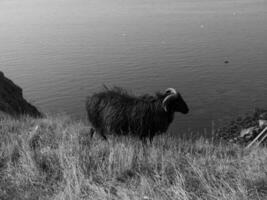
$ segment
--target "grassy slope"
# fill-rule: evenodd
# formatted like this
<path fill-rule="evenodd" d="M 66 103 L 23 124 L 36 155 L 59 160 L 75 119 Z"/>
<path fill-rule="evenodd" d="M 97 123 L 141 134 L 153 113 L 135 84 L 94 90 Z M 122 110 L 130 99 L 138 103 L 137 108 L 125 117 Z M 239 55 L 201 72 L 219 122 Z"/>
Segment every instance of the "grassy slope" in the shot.
<path fill-rule="evenodd" d="M 119 138 L 113 137 L 107 143 L 96 136 L 91 140 L 88 134 L 88 129 L 83 123 L 74 121 L 67 116 L 49 117 L 45 119 L 34 119 L 26 117 L 17 120 L 4 116 L 0 117 L 0 199 L 60 199 L 64 200 L 71 199 L 120 199 L 124 200 L 131 199 L 179 199 L 183 200 L 190 199 L 206 199 L 223 200 L 238 199 L 242 200 L 249 199 L 266 199 L 267 193 L 267 149 L 262 147 L 245 151 L 239 146 L 216 144 L 201 139 L 195 142 L 182 140 L 165 135 L 155 138 L 153 145 L 144 146 L 137 139 L 123 137 Z"/>

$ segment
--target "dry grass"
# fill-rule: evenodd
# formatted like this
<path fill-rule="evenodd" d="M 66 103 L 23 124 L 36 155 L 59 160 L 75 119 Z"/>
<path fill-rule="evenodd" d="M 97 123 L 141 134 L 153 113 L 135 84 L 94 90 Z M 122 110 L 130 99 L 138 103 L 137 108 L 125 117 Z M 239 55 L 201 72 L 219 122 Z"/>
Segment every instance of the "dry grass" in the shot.
<path fill-rule="evenodd" d="M 65 200 L 88 199 L 97 200 L 112 199 L 133 200 L 137 199 L 170 200 L 180 199 L 237 200 L 267 199 L 267 149 L 262 147 L 245 151 L 239 146 L 216 143 L 200 139 L 196 141 L 188 141 L 166 135 L 156 137 L 153 144 L 143 145 L 138 139 L 129 137 L 111 137 L 108 143 L 97 137 L 90 138 L 88 128 L 81 122 L 77 122 L 66 116 L 50 117 L 43 119 L 34 119 L 27 117 L 17 120 L 6 117 L 0 117 L 0 199 L 44 199 Z"/>

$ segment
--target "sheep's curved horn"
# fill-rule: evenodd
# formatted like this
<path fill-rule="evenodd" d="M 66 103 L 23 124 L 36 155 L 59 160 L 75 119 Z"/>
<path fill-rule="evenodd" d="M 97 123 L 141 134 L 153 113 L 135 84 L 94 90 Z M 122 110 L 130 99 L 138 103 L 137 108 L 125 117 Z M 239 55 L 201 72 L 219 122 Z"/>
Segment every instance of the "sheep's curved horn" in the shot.
<path fill-rule="evenodd" d="M 165 94 L 166 93 L 170 92 L 172 94 L 177 94 L 176 90 L 173 88 L 168 88 L 165 90 Z"/>
<path fill-rule="evenodd" d="M 167 105 L 169 101 L 177 98 L 177 93 L 175 89 L 173 88 L 169 88 L 165 90 L 165 93 L 170 93 L 170 95 L 166 96 L 162 103 L 163 108 L 165 111 L 166 113 L 167 111 Z"/>

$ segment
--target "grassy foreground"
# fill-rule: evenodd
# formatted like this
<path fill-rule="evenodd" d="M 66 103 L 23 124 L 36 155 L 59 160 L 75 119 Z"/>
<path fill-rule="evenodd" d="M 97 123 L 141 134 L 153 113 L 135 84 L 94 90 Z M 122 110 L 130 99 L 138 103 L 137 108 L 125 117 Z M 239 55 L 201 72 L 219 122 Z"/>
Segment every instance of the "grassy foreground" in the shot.
<path fill-rule="evenodd" d="M 39 199 L 66 200 L 83 199 L 102 200 L 106 199 L 139 200 L 159 199 L 166 200 L 208 199 L 213 200 L 239 200 L 266 199 L 267 195 L 267 148 L 259 147 L 245 151 L 239 146 L 231 144 L 218 144 L 202 139 L 195 141 L 188 141 L 165 135 L 155 138 L 153 143 L 143 147 L 141 142 L 135 138 L 127 137 L 113 137 L 107 142 L 95 135 L 92 140 L 88 134 L 89 130 L 82 122 L 76 121 L 67 116 L 50 117 L 43 119 L 34 119 L 27 117 L 19 119 L 12 119 L 6 116 L 0 116 L 0 200 L 12 199 L 21 200 Z"/>

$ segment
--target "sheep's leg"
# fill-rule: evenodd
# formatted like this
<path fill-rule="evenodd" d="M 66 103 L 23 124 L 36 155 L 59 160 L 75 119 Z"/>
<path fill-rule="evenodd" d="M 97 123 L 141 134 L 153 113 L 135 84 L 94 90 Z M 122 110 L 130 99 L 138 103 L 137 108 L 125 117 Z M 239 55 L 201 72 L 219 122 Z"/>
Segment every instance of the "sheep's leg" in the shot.
<path fill-rule="evenodd" d="M 89 133 L 91 136 L 91 140 L 95 132 L 95 129 L 93 128 L 91 128 Z"/>
<path fill-rule="evenodd" d="M 148 132 L 148 136 L 150 144 L 152 144 L 154 135 L 150 132 L 152 131 L 146 131 Z"/>
<path fill-rule="evenodd" d="M 150 144 L 152 144 L 153 140 L 153 135 L 151 133 L 149 136 Z"/>
<path fill-rule="evenodd" d="M 105 132 L 102 128 L 101 130 L 100 128 L 99 133 L 104 139 L 105 140 L 107 140 L 107 137 L 105 136 Z"/>
<path fill-rule="evenodd" d="M 148 139 L 146 135 L 141 135 L 140 138 L 143 144 L 143 145 L 147 146 L 149 144 Z M 151 140 L 150 143 L 151 145 Z M 150 139 L 150 138 L 149 137 L 149 139 Z"/>
<path fill-rule="evenodd" d="M 103 139 L 107 141 L 107 137 L 103 134 L 100 135 L 104 138 Z"/>
<path fill-rule="evenodd" d="M 144 135 L 140 135 L 140 138 L 143 144 L 144 143 L 145 145 L 146 141 L 146 137 Z"/>

